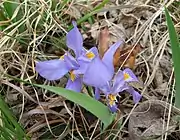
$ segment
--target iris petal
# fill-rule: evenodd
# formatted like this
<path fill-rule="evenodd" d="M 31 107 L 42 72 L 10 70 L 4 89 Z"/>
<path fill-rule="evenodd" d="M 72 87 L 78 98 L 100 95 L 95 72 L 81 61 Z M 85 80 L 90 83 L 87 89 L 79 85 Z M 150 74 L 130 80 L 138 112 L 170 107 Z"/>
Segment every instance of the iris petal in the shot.
<path fill-rule="evenodd" d="M 108 69 L 100 59 L 101 58 L 97 57 L 92 60 L 92 61 L 89 65 L 84 75 L 83 80 L 85 84 L 96 87 L 100 87 L 99 88 L 107 84 L 112 78 L 112 76 Z"/>
<path fill-rule="evenodd" d="M 76 78 L 73 82 L 70 78 L 68 81 L 66 85 L 66 88 L 70 90 L 76 91 L 77 92 L 81 92 L 82 86 L 82 78 L 80 77 L 76 77 Z"/>
<path fill-rule="evenodd" d="M 95 88 L 95 99 L 98 100 L 100 99 L 100 89 L 99 88 Z"/>
<path fill-rule="evenodd" d="M 94 56 L 99 56 L 98 51 L 99 50 L 95 47 L 93 47 L 88 51 L 94 53 L 96 55 Z"/>
<path fill-rule="evenodd" d="M 111 112 L 113 113 L 117 112 L 118 109 L 116 104 L 112 105 L 113 106 L 108 105 L 108 106 Z"/>
<path fill-rule="evenodd" d="M 64 76 L 64 75 L 68 73 L 69 70 L 64 61 L 65 60 L 59 59 L 54 59 L 56 60 L 41 61 L 36 63 L 36 67 L 35 68 L 38 73 L 43 77 L 48 80 L 57 80 Z"/>
<path fill-rule="evenodd" d="M 89 51 L 84 52 L 84 54 L 83 54 L 79 57 L 77 59 L 78 65 L 79 63 L 79 68 L 74 72 L 77 74 L 84 74 L 86 71 L 90 63 L 97 55 L 98 57 L 98 51 L 96 47 L 91 48 Z M 93 53 L 94 57 L 94 58 L 87 58 L 86 54 L 90 52 L 91 53 Z"/>
<path fill-rule="evenodd" d="M 124 79 L 126 82 L 138 82 L 138 80 L 134 73 L 132 72 L 133 71 L 128 68 L 127 67 L 124 71 L 123 69 Z"/>
<path fill-rule="evenodd" d="M 66 39 L 66 43 L 69 48 L 73 50 L 76 56 L 77 59 L 80 55 L 82 51 L 83 39 L 81 33 L 80 33 L 78 28 L 77 27 L 76 23 L 74 21 L 73 24 L 74 28 L 70 31 L 67 33 Z"/>
<path fill-rule="evenodd" d="M 64 60 L 68 68 L 71 70 L 73 69 L 74 71 L 74 69 L 78 69 L 79 65 L 74 57 L 68 53 L 67 55 L 64 55 Z"/>
<path fill-rule="evenodd" d="M 107 51 L 104 55 L 102 59 L 102 60 L 104 63 L 108 68 L 111 73 L 112 76 L 114 73 L 114 68 L 113 61 L 114 55 L 116 51 L 120 46 L 122 43 L 122 41 L 117 41 L 119 42 L 114 43 Z"/>
<path fill-rule="evenodd" d="M 125 90 L 130 93 L 133 97 L 133 99 L 134 103 L 138 103 L 142 97 L 142 95 L 140 94 L 131 87 L 128 87 L 130 88 Z"/>
<path fill-rule="evenodd" d="M 128 89 L 128 86 L 124 79 L 123 72 L 121 71 L 119 71 L 114 78 L 113 86 L 112 91 L 112 93 L 117 93 L 122 91 Z"/>
<path fill-rule="evenodd" d="M 113 92 L 112 91 L 112 87 L 109 83 L 111 82 L 107 82 L 105 85 L 100 87 L 100 89 L 105 95 L 106 96 L 107 96 L 112 93 L 115 93 Z"/>
<path fill-rule="evenodd" d="M 93 61 L 91 60 L 95 58 L 90 58 L 87 57 L 87 53 L 93 53 L 94 55 L 94 57 L 95 57 L 99 56 L 98 51 L 96 47 L 94 47 L 89 50 L 90 51 L 83 52 L 83 54 L 78 57 L 77 60 L 78 61 L 83 61 L 90 62 Z"/>
<path fill-rule="evenodd" d="M 90 62 L 84 61 L 79 61 L 78 64 L 79 64 L 79 68 L 76 70 L 74 70 L 74 72 L 76 75 L 83 74 L 85 73 L 88 67 Z"/>

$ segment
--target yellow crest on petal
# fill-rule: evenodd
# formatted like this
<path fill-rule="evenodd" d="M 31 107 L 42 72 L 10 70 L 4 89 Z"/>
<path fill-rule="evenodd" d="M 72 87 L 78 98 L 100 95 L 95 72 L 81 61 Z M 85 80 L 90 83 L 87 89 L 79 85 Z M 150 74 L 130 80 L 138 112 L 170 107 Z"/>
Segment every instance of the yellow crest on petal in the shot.
<path fill-rule="evenodd" d="M 74 70 L 70 71 L 70 78 L 73 82 L 74 81 L 76 76 L 75 75 L 73 71 Z"/>
<path fill-rule="evenodd" d="M 128 80 L 131 76 L 127 73 L 124 73 L 124 80 Z"/>
<path fill-rule="evenodd" d="M 63 55 L 59 57 L 61 58 L 59 59 L 64 60 L 64 56 L 66 55 Z"/>
<path fill-rule="evenodd" d="M 87 52 L 89 53 L 86 53 L 86 57 L 90 59 L 94 58 L 95 56 L 95 54 L 91 52 Z"/>
<path fill-rule="evenodd" d="M 111 94 L 109 94 L 108 97 L 110 101 L 115 101 L 116 100 L 116 96 Z"/>
<path fill-rule="evenodd" d="M 112 106 L 114 105 L 117 100 L 116 97 L 116 95 L 110 94 L 108 96 L 109 101 L 109 105 Z"/>
<path fill-rule="evenodd" d="M 112 106 L 115 104 L 115 101 L 109 101 L 109 105 Z"/>

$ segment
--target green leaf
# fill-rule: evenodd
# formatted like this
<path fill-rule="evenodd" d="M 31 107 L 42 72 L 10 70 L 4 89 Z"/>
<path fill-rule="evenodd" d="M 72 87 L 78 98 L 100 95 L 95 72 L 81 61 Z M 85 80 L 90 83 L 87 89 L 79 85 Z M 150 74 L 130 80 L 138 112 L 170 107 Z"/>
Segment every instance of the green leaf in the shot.
<path fill-rule="evenodd" d="M 4 6 L 4 10 L 13 23 L 20 21 L 21 21 L 22 18 L 24 14 L 22 9 L 20 8 L 22 7 L 18 7 L 22 4 L 18 1 L 20 0 L 11 0 L 7 1 L 8 0 L 4 1 L 3 6 Z M 25 25 L 23 25 L 18 28 L 21 34 L 25 29 Z M 12 19 L 13 15 L 14 15 L 15 11 L 17 12 L 15 17 Z M 16 11 L 17 10 L 19 11 Z"/>
<path fill-rule="evenodd" d="M 3 4 L 4 7 L 8 16 L 10 17 L 8 18 L 12 18 L 12 17 L 14 13 L 14 12 L 19 5 L 18 3 L 14 3 L 18 1 L 12 2 L 14 1 L 5 1 Z"/>
<path fill-rule="evenodd" d="M 79 19 L 77 21 L 77 25 L 79 25 L 90 18 L 92 16 L 95 14 L 96 14 L 101 11 L 101 8 L 103 8 L 105 4 L 106 4 L 110 1 L 108 0 L 103 0 L 101 3 L 94 8 L 92 10 L 90 13 L 88 13 Z M 71 30 L 73 27 L 73 25 L 70 25 L 68 29 L 69 30 Z"/>
<path fill-rule="evenodd" d="M 4 14 L 5 14 L 3 9 L 0 7 L 0 21 L 4 21 L 8 20 Z"/>
<path fill-rule="evenodd" d="M 165 7 L 165 12 L 167 24 L 168 29 L 169 33 L 170 41 L 172 52 L 172 58 L 174 65 L 174 69 L 175 77 L 176 85 L 175 89 L 176 87 L 175 99 L 175 103 L 176 107 L 180 108 L 180 62 L 179 64 L 180 60 L 180 46 L 177 34 L 175 30 L 175 28 L 173 24 L 173 22 L 171 18 L 167 9 Z"/>
<path fill-rule="evenodd" d="M 112 122 L 114 120 L 115 114 L 112 114 L 109 110 L 109 108 L 100 102 L 89 96 L 85 94 L 76 92 L 59 87 L 49 86 L 46 85 L 32 84 L 23 80 L 12 76 L 7 74 L 4 74 L 8 77 L 15 80 L 15 81 L 20 82 L 38 87 L 48 90 L 62 96 L 67 99 L 77 104 L 78 104 L 93 114 L 102 121 L 104 125 L 104 129 L 106 129 Z"/>
<path fill-rule="evenodd" d="M 110 113 L 110 112 L 107 106 L 106 106 L 100 102 L 89 96 L 85 94 L 79 93 L 73 91 L 58 87 L 43 85 L 33 84 L 33 85 L 50 91 L 62 96 L 71 101 L 77 104 L 78 104 L 93 114 L 97 117 L 103 122 L 105 126 L 107 126 L 111 124 L 114 118 L 114 115 Z"/>
<path fill-rule="evenodd" d="M 24 139 L 22 138 L 30 139 L 26 136 L 25 132 L 21 126 L 17 121 L 15 117 L 7 105 L 4 101 L 0 93 L 0 110 L 1 114 L 0 115 L 0 119 L 2 119 L 3 124 L 0 128 L 1 133 L 2 131 L 2 135 L 5 134 L 6 136 L 7 137 L 11 137 L 9 138 L 13 137 L 19 140 Z"/>
<path fill-rule="evenodd" d="M 99 9 L 103 8 L 105 4 L 106 4 L 110 1 L 108 0 L 103 0 L 101 3 L 94 8 L 93 7 L 93 11 Z"/>

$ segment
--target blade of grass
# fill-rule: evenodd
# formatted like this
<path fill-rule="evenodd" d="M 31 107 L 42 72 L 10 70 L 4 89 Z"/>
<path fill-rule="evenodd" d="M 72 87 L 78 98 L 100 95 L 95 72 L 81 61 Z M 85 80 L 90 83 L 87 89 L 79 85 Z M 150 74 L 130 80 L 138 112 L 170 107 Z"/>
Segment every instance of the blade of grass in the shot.
<path fill-rule="evenodd" d="M 3 115 L 6 116 L 3 118 L 7 120 L 6 121 L 4 120 L 5 123 L 3 124 L 5 124 L 7 125 L 7 129 L 6 126 L 2 127 L 2 130 L 3 128 L 5 133 L 7 130 L 8 130 L 13 134 L 14 132 L 14 135 L 13 136 L 20 140 L 20 139 L 24 138 L 28 139 L 23 129 L 17 121 L 12 113 L 9 109 L 9 108 L 5 102 L 3 100 L 1 94 L 0 95 L 0 109 Z M 13 126 L 14 127 L 14 131 L 10 131 L 10 128 L 9 130 L 8 127 L 9 124 Z M 6 124 L 7 122 L 9 122 L 8 125 Z"/>
<path fill-rule="evenodd" d="M 177 34 L 175 30 L 175 28 L 173 24 L 173 22 L 171 18 L 167 9 L 165 7 L 165 12 L 167 24 L 170 40 L 171 47 L 172 51 L 172 59 L 174 64 L 174 68 L 175 78 L 176 83 L 175 90 L 176 88 L 175 99 L 175 106 L 179 108 L 180 108 L 180 62 L 179 64 L 180 60 L 180 46 Z"/>
<path fill-rule="evenodd" d="M 19 5 L 18 3 L 15 3 L 19 1 L 5 1 L 3 4 L 4 7 L 6 12 L 9 17 L 9 18 L 13 18 L 12 17 L 14 13 L 14 12 Z M 16 22 L 16 18 L 15 20 L 12 22 Z"/>
<path fill-rule="evenodd" d="M 5 137 L 11 139 L 9 140 L 13 139 L 13 136 L 9 130 L 4 126 L 0 126 L 0 133 L 1 131 L 0 137 Z"/>
<path fill-rule="evenodd" d="M 63 0 L 62 4 L 60 5 L 60 9 L 63 9 L 64 6 L 67 5 L 68 2 L 70 2 L 70 0 Z"/>
<path fill-rule="evenodd" d="M 95 14 L 96 14 L 101 11 L 101 7 L 102 9 L 106 3 L 107 4 L 109 1 L 110 0 L 103 0 L 103 2 L 102 2 L 94 8 L 93 7 L 92 12 L 89 13 L 82 17 L 78 20 L 77 21 L 77 25 L 79 25 L 83 22 L 87 20 L 92 16 Z M 68 29 L 69 30 L 71 30 L 73 27 L 71 24 Z"/>
<path fill-rule="evenodd" d="M 7 115 L 8 120 L 12 120 L 11 121 L 14 126 L 16 126 L 17 129 L 21 130 L 21 128 L 17 122 L 15 120 L 14 116 L 12 116 L 12 112 L 11 114 L 10 110 L 8 110 L 8 107 L 4 102 L 1 96 L 0 97 L 0 108 L 3 113 L 3 115 L 4 113 L 6 117 Z M 22 130 L 22 132 L 23 132 L 23 131 Z"/>
<path fill-rule="evenodd" d="M 109 2 L 109 0 L 103 0 L 101 3 L 94 8 L 93 7 L 93 11 L 99 9 L 101 9 L 103 7 L 105 7 L 103 6 Z"/>
<path fill-rule="evenodd" d="M 4 9 L 3 11 L 2 7 L 0 7 L 0 30 L 2 30 L 7 26 L 4 26 L 9 24 L 8 20 L 4 14 Z"/>
<path fill-rule="evenodd" d="M 0 135 L 1 136 L 7 139 L 8 140 L 12 140 L 13 138 L 13 136 L 8 132 L 6 128 L 4 128 L 1 126 L 0 125 L 0 130 L 2 133 Z"/>
<path fill-rule="evenodd" d="M 100 102 L 89 96 L 85 94 L 79 93 L 69 90 L 68 90 L 64 88 L 51 86 L 35 84 L 32 84 L 23 80 L 16 78 L 12 76 L 6 74 L 6 76 L 15 80 L 19 82 L 24 82 L 22 83 L 30 84 L 34 86 L 48 90 L 62 96 L 63 97 L 77 104 L 78 104 L 90 112 L 102 121 L 105 127 L 105 128 L 111 124 L 114 119 L 115 115 L 115 114 L 110 113 L 109 108 Z"/>
<path fill-rule="evenodd" d="M 4 21 L 8 20 L 4 14 L 4 10 L 0 7 L 0 21 Z"/>
<path fill-rule="evenodd" d="M 84 108 L 89 111 L 96 116 L 107 126 L 113 121 L 113 116 L 110 112 L 108 108 L 105 105 L 91 97 L 81 93 L 79 93 L 62 88 L 58 87 L 44 85 L 40 85 L 34 84 L 34 85 L 44 89 L 48 90 L 64 97 L 69 100 L 73 101 L 73 102 L 78 104 Z"/>
<path fill-rule="evenodd" d="M 22 9 L 21 8 L 20 6 L 19 8 L 20 4 L 18 0 L 13 1 L 11 0 L 9 1 L 5 1 L 3 4 L 4 8 L 4 12 L 5 10 L 7 15 L 8 15 L 9 19 L 11 19 L 13 23 L 17 22 L 18 21 L 22 19 L 20 18 L 22 18 L 24 14 Z M 25 26 L 23 25 L 18 28 L 21 33 L 25 30 Z M 16 16 L 14 16 L 14 14 L 16 10 L 18 10 L 16 14 Z"/>

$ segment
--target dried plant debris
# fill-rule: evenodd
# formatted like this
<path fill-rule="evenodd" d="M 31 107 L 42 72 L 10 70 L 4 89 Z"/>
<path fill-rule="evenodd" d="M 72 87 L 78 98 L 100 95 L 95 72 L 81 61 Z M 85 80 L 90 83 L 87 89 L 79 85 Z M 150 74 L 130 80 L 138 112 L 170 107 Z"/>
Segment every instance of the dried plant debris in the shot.
<path fill-rule="evenodd" d="M 165 102 L 170 102 L 171 92 L 173 90 L 173 82 L 172 55 L 168 39 L 166 23 L 162 8 L 164 1 L 156 0 L 111 0 L 103 6 L 100 11 L 78 25 L 84 38 L 83 45 L 87 50 L 97 45 L 101 58 L 104 54 L 114 42 L 121 40 L 124 42 L 114 55 L 114 65 L 117 70 L 131 67 L 138 77 L 140 83 L 129 83 L 143 94 L 143 98 L 139 106 L 132 111 L 134 104 L 129 101 L 130 95 L 127 96 L 122 93 L 120 97 L 117 98 L 119 111 L 116 119 L 107 130 L 101 133 L 101 125 L 96 117 L 82 108 L 51 92 L 37 88 L 11 80 L 2 74 L 0 83 L 7 103 L 11 108 L 16 116 L 23 125 L 31 139 L 109 139 L 113 138 L 117 135 L 116 139 L 133 140 L 147 139 L 147 138 L 159 140 L 165 137 L 169 140 L 176 140 L 180 139 L 179 128 L 176 126 L 178 121 L 172 118 L 180 113 L 172 107 L 170 111 L 170 105 Z M 34 83 L 64 87 L 67 82 L 67 77 L 53 82 L 48 81 L 34 73 L 34 60 L 47 60 L 57 58 L 62 55 L 67 48 L 64 37 L 72 20 L 76 20 L 80 19 L 92 11 L 94 7 L 102 3 L 104 0 L 77 0 L 64 2 L 55 0 L 56 5 L 43 1 L 34 2 L 28 1 L 23 21 L 27 27 L 26 31 L 20 33 L 16 27 L 19 23 L 12 24 L 10 29 L 0 33 L 0 72 L 6 74 Z M 173 0 L 165 3 L 168 7 L 170 11 L 178 33 L 180 33 L 179 22 L 180 24 L 180 16 L 179 5 Z M 123 124 L 130 114 L 130 118 L 128 123 Z M 82 92 L 87 93 L 85 87 Z M 157 99 L 157 101 L 152 101 L 149 99 Z M 102 102 L 105 102 L 105 97 L 103 97 Z M 35 13 L 30 16 L 29 13 Z M 62 6 L 64 8 L 58 9 Z"/>
<path fill-rule="evenodd" d="M 149 100 L 139 105 L 134 111 L 131 115 L 129 121 L 129 125 L 128 125 L 130 140 L 144 140 L 148 139 L 157 140 L 161 139 L 166 132 L 168 134 L 166 135 L 171 135 L 175 130 L 178 126 L 178 124 L 173 120 L 171 118 L 176 115 L 179 115 L 180 111 L 172 108 L 172 111 L 169 119 L 171 120 L 169 122 L 168 119 L 168 115 L 170 107 L 166 102 L 157 100 Z M 179 132 L 177 132 L 177 134 L 178 136 Z M 167 128 L 167 124 L 168 122 L 168 126 Z"/>
<path fill-rule="evenodd" d="M 114 55 L 114 59 L 113 60 L 114 67 L 118 67 L 117 68 L 124 66 L 122 67 L 134 68 L 135 64 L 135 60 L 137 55 L 140 51 L 142 47 L 140 46 L 142 45 L 138 44 L 135 46 L 126 44 L 122 44 L 117 50 Z M 100 57 L 102 58 L 105 52 L 108 50 L 110 42 L 110 37 L 108 27 L 105 27 L 104 29 L 100 31 L 99 37 L 99 41 L 98 46 Z"/>

